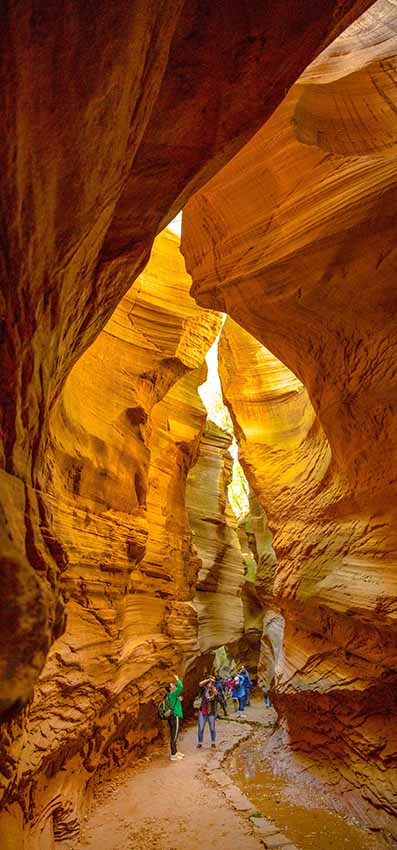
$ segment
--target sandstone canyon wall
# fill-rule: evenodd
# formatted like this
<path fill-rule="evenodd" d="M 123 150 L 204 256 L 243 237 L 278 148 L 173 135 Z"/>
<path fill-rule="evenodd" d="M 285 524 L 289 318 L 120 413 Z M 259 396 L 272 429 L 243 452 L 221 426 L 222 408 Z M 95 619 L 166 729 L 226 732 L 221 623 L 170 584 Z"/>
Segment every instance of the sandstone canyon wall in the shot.
<path fill-rule="evenodd" d="M 225 311 L 259 341 L 257 346 L 237 325 L 226 325 L 221 350 L 224 391 L 241 441 L 245 472 L 268 515 L 278 561 L 274 597 L 286 620 L 284 650 L 278 669 L 277 706 L 284 719 L 278 738 L 293 750 L 296 768 L 317 765 L 318 772 L 361 817 L 396 834 L 396 596 L 396 385 L 395 280 L 397 259 L 395 213 L 397 194 L 395 55 L 397 46 L 395 4 L 380 0 L 303 74 L 264 128 L 185 208 L 182 248 L 194 281 L 194 294 L 199 304 Z"/>
<path fill-rule="evenodd" d="M 155 707 L 170 669 L 184 670 L 186 658 L 198 656 L 197 617 L 192 601 L 197 577 L 191 564 L 190 531 L 185 506 L 185 476 L 196 457 L 206 415 L 196 388 L 205 380 L 204 356 L 219 329 L 219 316 L 199 309 L 189 295 L 190 282 L 178 249 L 179 238 L 166 230 L 155 242 L 150 263 L 117 308 L 104 330 L 72 370 L 51 415 L 45 466 L 41 473 L 41 492 L 63 567 L 61 586 L 68 603 L 65 633 L 54 644 L 35 690 L 33 701 L 10 725 L 3 739 L 3 815 L 1 821 L 2 846 L 24 848 L 52 846 L 52 840 L 70 839 L 78 829 L 79 819 L 89 798 L 90 781 L 98 771 L 116 765 L 131 752 L 137 753 L 160 733 Z"/>
<path fill-rule="evenodd" d="M 2 183 L 1 206 L 1 373 L 2 555 L 3 585 L 1 713 L 16 711 L 28 700 L 51 643 L 64 629 L 64 608 L 59 579 L 59 550 L 40 495 L 51 411 L 70 370 L 96 336 L 147 261 L 154 236 L 198 187 L 240 148 L 280 102 L 286 89 L 314 56 L 370 4 L 370 0 L 326 0 L 314 15 L 311 0 L 294 0 L 282 11 L 277 3 L 247 7 L 243 1 L 220 4 L 120 0 L 91 4 L 72 0 L 59 4 L 11 2 L 1 12 L 1 41 L 0 143 Z M 11 626 L 24 651 L 17 657 L 9 637 Z"/>
<path fill-rule="evenodd" d="M 152 2 L 146 0 L 87 3 L 71 0 L 58 4 L 25 1 L 8 3 L 1 12 L 0 153 L 2 169 L 0 266 L 1 536 L 2 594 L 0 624 L 1 667 L 2 771 L 7 840 L 12 848 L 47 846 L 75 832 L 85 787 L 99 767 L 119 762 L 130 747 L 144 745 L 155 735 L 153 698 L 160 680 L 174 662 L 173 644 L 179 644 L 178 661 L 198 653 L 196 614 L 191 602 L 196 584 L 183 496 L 186 473 L 196 457 L 205 416 L 197 396 L 204 355 L 218 322 L 189 303 L 183 269 L 163 270 L 168 287 L 161 297 L 153 266 L 144 285 L 144 276 L 130 289 L 149 259 L 154 237 L 191 195 L 225 164 L 266 120 L 306 65 L 371 3 L 367 0 L 325 0 L 315 12 L 311 0 L 279 4 Z"/>
<path fill-rule="evenodd" d="M 198 612 L 200 654 L 204 656 L 209 652 L 221 646 L 237 643 L 242 636 L 244 628 L 243 608 L 241 589 L 244 582 L 244 565 L 234 517 L 227 499 L 227 487 L 231 477 L 232 458 L 228 451 L 231 443 L 231 436 L 209 420 L 202 438 L 197 462 L 189 473 L 186 498 L 193 545 L 196 549 L 199 568 L 196 581 L 196 593 L 194 601 Z"/>
<path fill-rule="evenodd" d="M 239 647 L 245 663 L 255 677 L 260 688 L 270 690 L 274 680 L 277 662 L 282 646 L 284 619 L 275 605 L 274 590 L 277 563 L 267 515 L 251 489 L 249 501 L 249 511 L 239 522 L 239 536 L 246 568 L 246 580 L 243 590 L 245 636 Z M 240 444 L 239 448 L 240 458 L 244 458 L 245 441 L 240 430 Z M 252 367 L 248 384 L 252 386 Z M 224 336 L 221 342 L 223 347 Z M 225 382 L 225 370 L 223 376 Z"/>

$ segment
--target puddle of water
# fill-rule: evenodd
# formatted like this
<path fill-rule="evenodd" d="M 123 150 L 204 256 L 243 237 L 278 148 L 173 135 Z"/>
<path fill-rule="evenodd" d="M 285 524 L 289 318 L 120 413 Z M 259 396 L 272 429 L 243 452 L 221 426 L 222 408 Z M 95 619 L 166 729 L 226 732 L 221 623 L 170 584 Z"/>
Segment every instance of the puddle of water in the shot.
<path fill-rule="evenodd" d="M 301 850 L 385 850 L 386 845 L 382 838 L 352 824 L 339 815 L 321 807 L 318 791 L 303 785 L 295 786 L 282 777 L 274 774 L 269 763 L 264 760 L 263 753 L 255 738 L 241 744 L 231 755 L 227 761 L 227 769 L 229 774 L 262 815 L 266 817 Z"/>

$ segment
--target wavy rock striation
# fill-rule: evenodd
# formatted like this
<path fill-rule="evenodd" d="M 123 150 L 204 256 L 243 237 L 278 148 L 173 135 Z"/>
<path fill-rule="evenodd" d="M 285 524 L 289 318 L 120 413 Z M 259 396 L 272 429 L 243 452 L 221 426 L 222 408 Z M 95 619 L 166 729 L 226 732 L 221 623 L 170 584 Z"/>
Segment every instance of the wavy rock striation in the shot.
<path fill-rule="evenodd" d="M 7 808 L 0 827 L 11 847 L 35 849 L 74 835 L 91 790 L 93 777 L 150 743 L 160 732 L 155 705 L 170 669 L 182 669 L 185 657 L 199 654 L 196 613 L 192 603 L 196 577 L 189 564 L 191 535 L 185 507 L 186 473 L 195 461 L 206 414 L 196 389 L 205 378 L 204 356 L 219 329 L 219 316 L 199 309 L 189 295 L 190 282 L 178 249 L 179 239 L 167 230 L 157 238 L 148 267 L 122 301 L 102 333 L 74 367 L 53 410 L 42 485 L 55 539 L 66 555 L 61 587 L 68 598 L 66 629 L 51 650 L 30 705 L 11 726 L 4 744 L 3 804 Z M 22 802 L 29 797 L 29 808 Z"/>
<path fill-rule="evenodd" d="M 282 11 L 278 3 L 258 4 L 248 10 L 246 3 L 211 4 L 178 0 L 97 1 L 67 0 L 61 4 L 11 0 L 2 11 L 0 114 L 1 197 L 0 294 L 0 510 L 2 591 L 0 619 L 1 674 L 0 715 L 10 723 L 3 727 L 2 776 L 5 834 L 9 846 L 36 850 L 74 834 L 86 787 L 98 769 L 118 762 L 131 746 L 144 746 L 157 732 L 153 699 L 170 665 L 198 651 L 196 613 L 191 603 L 195 578 L 189 551 L 189 533 L 183 501 L 184 476 L 196 456 L 204 414 L 195 392 L 205 351 L 214 335 L 216 321 L 187 302 L 184 269 L 167 259 L 166 236 L 153 251 L 164 252 L 166 291 L 153 266 L 130 288 L 147 263 L 155 236 L 189 197 L 226 163 L 268 118 L 306 65 L 370 4 L 370 0 L 325 0 L 315 12 L 311 0 L 292 0 Z"/>
<path fill-rule="evenodd" d="M 257 676 L 257 683 L 262 689 L 270 690 L 274 680 L 277 660 L 281 650 L 284 620 L 275 606 L 274 593 L 274 583 L 276 576 L 276 559 L 266 514 L 252 491 L 249 500 L 249 513 L 240 521 L 239 534 L 246 567 L 246 582 L 243 588 L 245 639 L 240 645 L 240 653 L 249 669 Z"/>
<path fill-rule="evenodd" d="M 223 377 L 225 395 L 240 435 L 246 473 L 269 517 L 278 563 L 274 594 L 286 620 L 284 654 L 279 663 L 277 704 L 285 719 L 286 739 L 305 766 L 317 764 L 322 775 L 365 820 L 396 833 L 396 608 L 396 466 L 395 285 L 397 254 L 394 209 L 397 196 L 395 42 L 396 25 L 394 4 L 380 0 L 304 73 L 266 125 L 233 161 L 187 204 L 184 219 L 183 250 L 194 281 L 194 295 L 200 304 L 227 312 L 272 353 L 273 358 L 234 326 L 225 328 Z"/>
<path fill-rule="evenodd" d="M 196 582 L 196 592 L 194 603 L 198 614 L 200 654 L 204 655 L 221 646 L 237 643 L 244 630 L 243 607 L 241 592 L 245 574 L 243 558 L 237 533 L 236 522 L 228 501 L 227 487 L 231 480 L 232 458 L 228 450 L 231 444 L 231 436 L 209 420 L 201 440 L 197 463 L 189 473 L 186 494 L 186 505 L 188 511 L 196 562 L 199 566 Z"/>
<path fill-rule="evenodd" d="M 64 629 L 64 607 L 59 576 L 64 561 L 45 499 L 40 496 L 46 462 L 50 415 L 72 368 L 98 335 L 148 259 L 154 237 L 181 207 L 187 198 L 241 148 L 280 102 L 286 90 L 320 50 L 370 4 L 370 0 L 325 0 L 314 14 L 312 0 L 292 0 L 281 13 L 278 3 L 258 4 L 248 11 L 245 3 L 208 4 L 200 2 L 130 0 L 98 0 L 94 12 L 84 0 L 68 0 L 62 4 L 12 0 L 3 11 L 1 33 L 0 151 L 2 180 L 0 273 L 1 503 L 2 562 L 4 614 L 1 619 L 2 677 L 0 712 L 18 712 L 28 699 L 51 644 Z M 10 636 L 10 624 L 22 652 L 16 654 Z"/>

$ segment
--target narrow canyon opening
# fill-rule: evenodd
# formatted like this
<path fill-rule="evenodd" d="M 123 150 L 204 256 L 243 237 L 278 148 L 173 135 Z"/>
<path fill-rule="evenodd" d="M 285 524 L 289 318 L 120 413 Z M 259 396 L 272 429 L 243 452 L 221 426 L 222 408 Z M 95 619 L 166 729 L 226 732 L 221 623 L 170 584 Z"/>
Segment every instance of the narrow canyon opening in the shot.
<path fill-rule="evenodd" d="M 0 843 L 2 850 L 190 850 L 205 843 L 208 849 L 387 850 L 397 847 L 396 321 L 397 21 L 395 0 L 294 0 L 261 4 L 96 0 L 95 10 L 81 0 L 58 4 L 13 0 L 5 5 L 1 28 L 0 363 Z M 211 707 L 213 673 L 218 687 L 216 729 Z M 255 682 L 252 693 L 243 667 Z"/>

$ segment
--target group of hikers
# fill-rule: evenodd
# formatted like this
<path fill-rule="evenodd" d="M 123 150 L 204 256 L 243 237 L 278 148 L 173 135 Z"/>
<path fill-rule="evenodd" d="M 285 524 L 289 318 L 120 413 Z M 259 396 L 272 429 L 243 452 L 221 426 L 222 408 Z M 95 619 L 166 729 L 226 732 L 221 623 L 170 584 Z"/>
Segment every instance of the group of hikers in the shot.
<path fill-rule="evenodd" d="M 208 721 L 210 733 L 211 747 L 216 747 L 216 721 L 218 706 L 222 708 L 225 717 L 228 713 L 227 702 L 229 695 L 235 705 L 236 716 L 240 718 L 246 718 L 245 707 L 250 705 L 250 699 L 253 683 L 246 668 L 242 667 L 236 675 L 223 677 L 219 676 L 210 676 L 199 682 L 199 692 L 193 704 L 198 711 L 198 738 L 197 747 L 202 748 L 205 727 Z M 184 758 L 184 754 L 178 750 L 177 745 L 180 723 L 183 716 L 181 695 L 183 688 L 183 684 L 180 678 L 174 673 L 175 681 L 168 683 L 165 687 L 166 695 L 159 708 L 160 716 L 168 720 L 170 736 L 171 761 L 176 761 Z"/>

